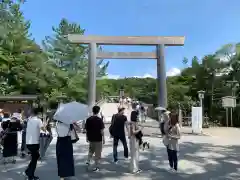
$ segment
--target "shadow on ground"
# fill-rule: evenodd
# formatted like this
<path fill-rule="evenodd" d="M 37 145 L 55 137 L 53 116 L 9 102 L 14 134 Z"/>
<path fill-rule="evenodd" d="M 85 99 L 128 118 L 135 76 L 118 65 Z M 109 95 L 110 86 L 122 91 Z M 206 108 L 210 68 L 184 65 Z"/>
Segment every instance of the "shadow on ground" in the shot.
<path fill-rule="evenodd" d="M 102 179 L 106 180 L 110 179 L 129 180 L 136 178 L 139 180 L 146 179 L 158 180 L 164 178 L 181 180 L 182 179 L 206 180 L 210 179 L 215 180 L 235 180 L 240 179 L 240 146 L 220 146 L 204 143 L 194 143 L 186 142 L 181 144 L 181 152 L 179 156 L 179 174 L 173 174 L 167 171 L 168 165 L 166 159 L 166 149 L 163 147 L 156 147 L 152 146 L 149 150 L 141 152 L 140 168 L 144 171 L 137 175 L 132 175 L 128 173 L 129 162 L 125 161 L 120 161 L 120 163 L 116 165 L 111 162 L 112 158 L 112 153 L 104 154 L 100 172 L 95 173 L 87 171 L 85 164 L 86 156 L 88 147 L 87 144 L 78 144 L 74 145 L 75 152 L 76 178 L 80 180 L 87 180 Z M 58 180 L 55 155 L 55 146 L 53 143 L 49 149 L 47 159 L 38 165 L 37 173 L 41 178 L 43 180 Z M 7 165 L 8 172 L 0 172 L 1 180 L 12 180 L 10 179 L 18 180 L 25 179 L 19 175 L 19 172 L 23 172 L 26 167 L 27 160 L 18 160 L 18 166 L 14 165 Z M 105 144 L 104 150 L 111 147 L 111 143 Z M 123 156 L 123 152 L 119 152 L 119 156 Z M 2 171 L 4 166 L 0 166 Z"/>

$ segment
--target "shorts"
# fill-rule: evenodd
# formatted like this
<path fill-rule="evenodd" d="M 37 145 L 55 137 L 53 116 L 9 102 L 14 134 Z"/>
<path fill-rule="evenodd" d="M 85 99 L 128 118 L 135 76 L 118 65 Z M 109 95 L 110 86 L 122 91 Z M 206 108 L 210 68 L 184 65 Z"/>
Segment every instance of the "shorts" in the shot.
<path fill-rule="evenodd" d="M 102 141 L 100 142 L 90 142 L 89 145 L 89 154 L 93 155 L 94 154 L 95 154 L 95 158 L 99 160 L 100 158 L 101 160 L 101 156 L 103 143 Z"/>

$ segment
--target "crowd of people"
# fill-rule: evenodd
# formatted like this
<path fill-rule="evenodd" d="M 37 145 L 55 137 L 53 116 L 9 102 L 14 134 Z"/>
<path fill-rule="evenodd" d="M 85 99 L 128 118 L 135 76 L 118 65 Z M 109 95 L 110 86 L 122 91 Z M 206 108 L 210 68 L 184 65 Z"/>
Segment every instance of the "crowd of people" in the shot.
<path fill-rule="evenodd" d="M 4 113 L 1 114 L 1 125 L 2 129 L 0 138 L 3 149 L 3 157 L 12 157 L 16 156 L 18 151 L 17 132 L 22 130 L 22 144 L 21 151 L 22 157 L 25 157 L 26 153 L 30 155 L 31 159 L 27 168 L 24 173 L 29 180 L 37 180 L 39 179 L 35 174 L 37 163 L 40 157 L 39 150 L 39 144 L 41 132 L 51 133 L 51 128 L 49 128 L 49 121 L 44 123 L 44 122 L 38 115 L 42 113 L 40 108 L 33 108 L 30 114 L 27 118 L 23 118 L 21 110 L 14 114 Z M 137 103 L 132 103 L 132 111 L 129 121 L 124 113 L 126 107 L 120 106 L 117 113 L 113 115 L 109 131 L 110 135 L 113 140 L 113 163 L 119 163 L 118 150 L 119 140 L 122 144 L 124 149 L 124 158 L 129 161 L 130 167 L 130 171 L 133 173 L 137 173 L 141 172 L 139 165 L 139 153 L 140 149 L 145 149 L 150 147 L 149 143 L 144 141 L 144 131 L 140 121 L 141 113 L 140 115 L 141 104 Z M 73 148 L 73 143 L 75 143 L 79 140 L 76 131 L 79 127 L 76 123 L 71 124 L 67 124 L 57 121 L 56 126 L 57 139 L 56 148 L 56 156 L 59 180 L 64 180 L 65 178 L 75 176 Z M 89 144 L 88 159 L 87 157 L 86 164 L 89 170 L 93 156 L 95 162 L 92 171 L 96 172 L 100 170 L 101 166 L 101 156 L 104 144 L 105 144 L 105 136 L 104 131 L 105 127 L 101 112 L 100 106 L 94 106 L 92 109 L 92 115 L 85 121 L 86 140 Z M 177 114 L 171 113 L 164 109 L 161 113 L 160 129 L 163 136 L 163 142 L 166 147 L 171 171 L 177 172 L 178 168 L 178 154 L 179 148 L 178 141 L 180 138 L 180 127 L 178 123 L 178 118 Z M 128 142 L 127 137 L 129 140 L 129 145 Z"/>
<path fill-rule="evenodd" d="M 119 100 L 119 107 L 123 107 L 128 109 L 132 109 L 134 108 L 138 113 L 139 117 L 139 121 L 141 122 L 145 122 L 147 117 L 147 107 L 145 107 L 143 103 L 138 101 L 139 100 L 132 100 L 131 98 L 127 97 L 121 97 Z"/>

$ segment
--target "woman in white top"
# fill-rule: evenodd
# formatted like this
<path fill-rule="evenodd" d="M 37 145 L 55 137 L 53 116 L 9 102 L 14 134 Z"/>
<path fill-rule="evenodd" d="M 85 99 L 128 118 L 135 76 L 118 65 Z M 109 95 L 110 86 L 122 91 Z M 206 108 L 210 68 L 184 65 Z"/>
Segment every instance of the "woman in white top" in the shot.
<path fill-rule="evenodd" d="M 137 173 L 141 172 L 140 168 L 139 167 L 139 142 L 136 137 L 136 134 L 140 132 L 143 129 L 141 128 L 140 128 L 137 121 L 138 121 L 138 111 L 134 110 L 131 114 L 130 131 L 130 154 L 131 158 L 130 165 L 130 169 L 131 173 Z"/>
<path fill-rule="evenodd" d="M 75 171 L 73 153 L 73 148 L 70 131 L 73 129 L 73 125 L 69 125 L 62 123 L 58 121 L 56 125 L 56 130 L 58 137 L 57 136 L 56 152 L 58 171 L 58 175 L 60 178 L 60 180 L 63 180 L 68 177 L 72 177 L 75 176 Z"/>
<path fill-rule="evenodd" d="M 170 127 L 167 135 L 168 137 L 168 144 L 167 149 L 169 164 L 172 171 L 176 172 L 178 169 L 178 158 L 179 144 L 179 140 L 181 135 L 180 132 L 180 128 L 178 120 L 178 115 L 176 114 L 172 114 L 171 112 L 170 117 Z"/>

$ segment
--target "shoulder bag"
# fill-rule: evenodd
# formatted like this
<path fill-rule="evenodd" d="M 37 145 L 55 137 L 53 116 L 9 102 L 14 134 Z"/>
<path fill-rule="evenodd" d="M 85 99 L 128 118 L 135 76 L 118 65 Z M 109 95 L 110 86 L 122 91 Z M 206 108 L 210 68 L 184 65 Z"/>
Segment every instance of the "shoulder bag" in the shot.
<path fill-rule="evenodd" d="M 112 137 L 113 135 L 113 128 L 116 117 L 116 115 L 115 113 L 112 117 L 111 124 L 109 128 L 109 132 Z"/>

